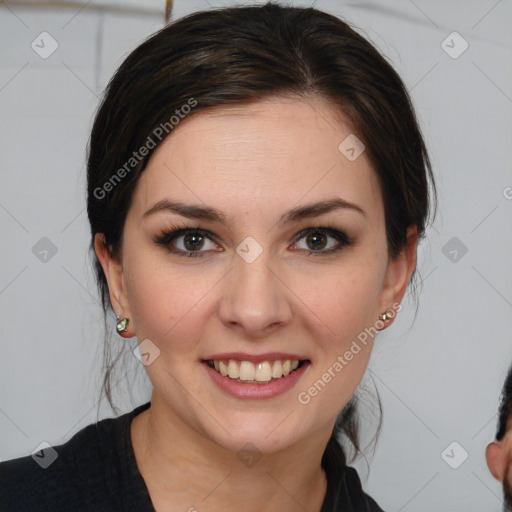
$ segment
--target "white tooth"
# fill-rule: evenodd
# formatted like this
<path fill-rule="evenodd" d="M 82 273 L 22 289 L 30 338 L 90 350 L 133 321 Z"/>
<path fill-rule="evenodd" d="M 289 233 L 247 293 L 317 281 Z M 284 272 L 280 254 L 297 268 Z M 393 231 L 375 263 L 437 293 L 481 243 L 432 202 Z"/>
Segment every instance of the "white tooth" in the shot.
<path fill-rule="evenodd" d="M 278 378 L 282 377 L 283 374 L 282 369 L 282 365 L 280 361 L 275 361 L 273 366 L 272 373 L 272 377 L 274 378 Z"/>
<path fill-rule="evenodd" d="M 220 361 L 219 364 L 219 368 L 221 375 L 226 376 L 228 375 L 228 369 L 224 362 L 222 361 Z"/>
<path fill-rule="evenodd" d="M 219 372 L 219 361 L 215 360 L 214 363 L 214 367 L 217 372 Z"/>
<path fill-rule="evenodd" d="M 291 362 L 290 360 L 286 360 L 283 365 L 283 375 L 285 375 L 285 376 L 289 374 L 291 370 Z"/>
<path fill-rule="evenodd" d="M 293 370 L 297 369 L 299 365 L 299 361 L 298 360 L 294 360 L 291 365 L 292 370 Z"/>
<path fill-rule="evenodd" d="M 255 370 L 254 365 L 250 362 L 246 361 L 242 361 L 240 365 L 240 369 L 239 378 L 242 380 L 251 381 L 255 379 Z"/>
<path fill-rule="evenodd" d="M 239 366 L 237 362 L 231 359 L 228 364 L 228 374 L 230 378 L 235 379 L 239 378 L 240 373 Z"/>
<path fill-rule="evenodd" d="M 255 380 L 261 382 L 263 382 L 270 381 L 272 377 L 272 373 L 270 363 L 267 361 L 258 364 L 255 373 Z"/>

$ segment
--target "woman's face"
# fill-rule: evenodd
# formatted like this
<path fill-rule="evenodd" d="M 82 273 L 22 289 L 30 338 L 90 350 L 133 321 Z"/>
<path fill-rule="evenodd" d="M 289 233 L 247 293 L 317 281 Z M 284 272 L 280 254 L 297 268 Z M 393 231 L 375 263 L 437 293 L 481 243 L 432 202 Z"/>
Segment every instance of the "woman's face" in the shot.
<path fill-rule="evenodd" d="M 359 156 L 341 143 L 352 133 L 350 123 L 320 99 L 307 100 L 272 98 L 247 106 L 221 108 L 183 120 L 154 153 L 136 188 L 124 229 L 121 264 L 105 265 L 115 312 L 130 319 L 130 332 L 145 344 L 146 369 L 154 389 L 153 402 L 166 407 L 166 416 L 233 451 L 250 442 L 263 452 L 275 451 L 312 436 L 331 432 L 336 415 L 352 396 L 366 369 L 373 342 L 371 334 L 383 326 L 378 315 L 398 307 L 415 264 L 415 241 L 398 260 L 388 260 L 383 202 L 375 174 L 364 152 Z M 176 227 L 190 231 L 167 236 Z M 296 366 L 300 366 L 288 375 L 276 378 Z"/>

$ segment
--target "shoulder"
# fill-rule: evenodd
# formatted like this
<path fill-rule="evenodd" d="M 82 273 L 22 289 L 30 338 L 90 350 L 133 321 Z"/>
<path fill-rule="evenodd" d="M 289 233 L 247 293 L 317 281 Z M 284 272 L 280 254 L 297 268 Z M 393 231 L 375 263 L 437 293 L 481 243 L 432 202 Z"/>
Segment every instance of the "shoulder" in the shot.
<path fill-rule="evenodd" d="M 129 425 L 129 420 L 149 404 L 145 404 L 118 418 L 106 419 L 83 428 L 64 444 L 46 448 L 33 454 L 0 463 L 0 511 L 8 512 L 71 510 L 78 512 L 83 510 L 102 509 L 107 504 L 114 505 L 118 495 L 115 491 L 115 481 L 119 482 L 120 464 L 119 453 L 124 442 L 122 433 Z"/>

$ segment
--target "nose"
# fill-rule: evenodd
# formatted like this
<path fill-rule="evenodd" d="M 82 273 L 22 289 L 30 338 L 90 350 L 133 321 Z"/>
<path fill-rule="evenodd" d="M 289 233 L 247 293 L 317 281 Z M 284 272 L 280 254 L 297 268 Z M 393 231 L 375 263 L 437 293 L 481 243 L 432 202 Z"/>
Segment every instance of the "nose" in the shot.
<path fill-rule="evenodd" d="M 239 256 L 234 254 L 234 268 L 227 274 L 219 307 L 219 315 L 222 322 L 231 328 L 238 329 L 241 335 L 250 338 L 261 338 L 269 335 L 269 333 L 289 323 L 292 318 L 292 306 L 289 301 L 293 295 L 282 276 L 280 277 L 277 264 L 271 267 L 267 254 L 263 252 L 256 260 L 249 263 Z"/>

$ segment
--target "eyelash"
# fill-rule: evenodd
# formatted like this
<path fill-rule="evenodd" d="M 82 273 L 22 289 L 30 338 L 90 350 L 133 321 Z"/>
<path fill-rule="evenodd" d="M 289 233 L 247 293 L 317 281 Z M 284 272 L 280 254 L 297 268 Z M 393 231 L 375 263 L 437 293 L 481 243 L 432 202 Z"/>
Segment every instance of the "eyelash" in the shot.
<path fill-rule="evenodd" d="M 216 237 L 208 231 L 202 229 L 197 226 L 191 226 L 177 225 L 169 230 L 162 233 L 156 237 L 155 243 L 168 249 L 168 251 L 179 256 L 186 257 L 203 257 L 208 251 L 185 251 L 173 247 L 171 242 L 180 237 L 190 234 L 198 234 L 214 242 L 216 241 Z M 293 243 L 296 243 L 308 235 L 317 233 L 333 237 L 338 241 L 338 246 L 322 251 L 308 251 L 308 256 L 314 257 L 331 254 L 338 252 L 344 248 L 354 244 L 354 240 L 345 233 L 337 229 L 324 226 L 306 228 L 298 233 L 294 239 Z"/>

